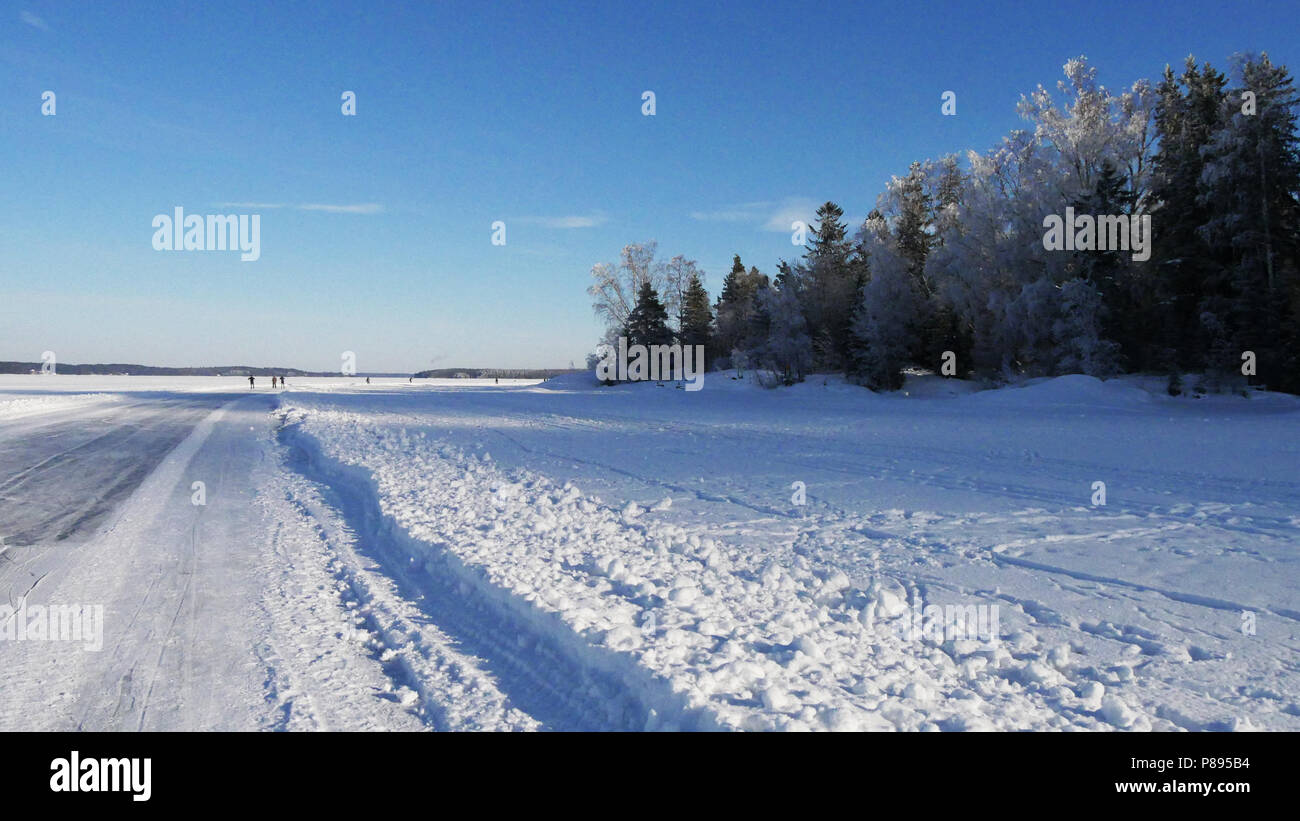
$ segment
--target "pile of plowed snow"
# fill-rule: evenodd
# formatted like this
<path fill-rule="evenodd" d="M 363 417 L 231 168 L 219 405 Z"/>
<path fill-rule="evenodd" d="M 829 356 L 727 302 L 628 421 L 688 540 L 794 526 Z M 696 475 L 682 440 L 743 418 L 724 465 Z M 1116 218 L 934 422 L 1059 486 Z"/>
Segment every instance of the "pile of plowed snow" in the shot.
<path fill-rule="evenodd" d="M 1153 401 L 1153 396 L 1142 389 L 1118 380 L 1105 381 L 1087 375 L 1075 374 L 1029 381 L 1022 386 L 985 391 L 973 395 L 970 400 L 988 405 L 1039 408 L 1054 406 L 1074 406 L 1090 408 L 1125 408 L 1141 406 Z"/>

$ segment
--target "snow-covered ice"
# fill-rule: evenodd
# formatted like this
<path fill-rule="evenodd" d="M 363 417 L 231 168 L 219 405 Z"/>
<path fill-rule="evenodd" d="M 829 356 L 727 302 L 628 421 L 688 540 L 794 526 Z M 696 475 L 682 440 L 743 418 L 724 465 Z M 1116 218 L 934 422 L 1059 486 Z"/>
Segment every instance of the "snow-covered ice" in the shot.
<path fill-rule="evenodd" d="M 1063 377 L 985 392 L 960 382 L 915 377 L 900 394 L 878 395 L 821 375 L 793 388 L 766 391 L 730 374 L 710 373 L 697 393 L 648 384 L 602 388 L 586 373 L 546 381 L 291 379 L 287 390 L 250 389 L 240 378 L 0 376 L 0 579 L 11 602 L 104 605 L 104 648 L 97 653 L 71 642 L 0 640 L 0 729 L 332 729 L 1161 730 L 1300 729 L 1300 399 L 1276 394 L 1168 398 L 1160 380 Z"/>

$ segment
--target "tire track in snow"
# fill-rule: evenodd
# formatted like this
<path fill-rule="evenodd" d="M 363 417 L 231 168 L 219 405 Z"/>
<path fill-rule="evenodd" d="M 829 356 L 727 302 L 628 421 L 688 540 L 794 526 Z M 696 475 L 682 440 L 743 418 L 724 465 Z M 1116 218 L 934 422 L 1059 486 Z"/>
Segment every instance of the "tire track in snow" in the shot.
<path fill-rule="evenodd" d="M 312 436 L 300 431 L 298 423 L 288 423 L 280 430 L 281 442 L 299 452 L 291 464 L 305 477 L 327 489 L 366 555 L 378 562 L 380 571 L 397 583 L 398 590 L 492 675 L 513 706 L 540 722 L 542 730 L 642 730 L 654 714 L 688 727 L 714 728 L 709 713 L 686 708 L 683 697 L 649 672 L 613 651 L 593 646 L 553 615 L 538 610 L 530 603 L 488 581 L 479 569 L 464 564 L 451 545 L 415 540 L 382 511 L 372 478 L 361 468 L 344 465 L 323 454 Z"/>

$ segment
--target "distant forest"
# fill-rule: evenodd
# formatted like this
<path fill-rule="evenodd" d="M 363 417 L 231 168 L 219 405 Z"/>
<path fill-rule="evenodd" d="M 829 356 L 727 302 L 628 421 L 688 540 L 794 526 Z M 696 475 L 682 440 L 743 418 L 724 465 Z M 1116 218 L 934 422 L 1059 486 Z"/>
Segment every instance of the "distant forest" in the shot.
<path fill-rule="evenodd" d="M 574 369 L 493 369 L 471 368 L 444 368 L 422 371 L 413 375 L 417 378 L 468 378 L 547 379 L 560 375 L 574 372 Z"/>
<path fill-rule="evenodd" d="M 117 363 L 97 364 L 73 364 L 57 363 L 55 370 L 57 374 L 75 375 L 196 376 L 250 376 L 337 377 L 341 374 L 336 371 L 330 372 L 308 371 L 292 368 L 237 366 L 179 367 L 164 367 Z M 3 361 L 0 365 L 0 374 L 26 374 L 41 371 L 42 363 Z M 356 376 L 407 377 L 407 373 L 360 373 Z"/>

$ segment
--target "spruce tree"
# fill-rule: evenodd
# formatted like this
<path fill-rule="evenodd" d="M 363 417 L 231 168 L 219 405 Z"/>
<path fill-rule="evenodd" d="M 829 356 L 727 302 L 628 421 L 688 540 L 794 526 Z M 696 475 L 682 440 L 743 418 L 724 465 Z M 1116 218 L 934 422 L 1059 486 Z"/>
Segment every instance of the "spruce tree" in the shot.
<path fill-rule="evenodd" d="M 698 276 L 693 276 L 688 284 L 683 301 L 683 311 L 680 341 L 682 345 L 698 345 L 704 347 L 707 366 L 715 352 L 711 349 L 713 314 L 709 304 L 708 294 Z"/>
<path fill-rule="evenodd" d="M 1296 132 L 1296 108 L 1299 102 L 1290 73 L 1261 56 L 1248 59 L 1240 68 L 1240 83 L 1226 96 L 1224 122 L 1201 151 L 1204 159 L 1198 202 L 1207 208 L 1209 217 L 1199 232 L 1226 257 L 1222 275 L 1205 301 L 1202 314 L 1213 314 L 1217 334 L 1213 368 L 1239 371 L 1242 352 L 1253 351 L 1257 359 L 1257 382 L 1272 388 L 1293 387 L 1297 378 L 1292 367 L 1296 337 L 1295 297 L 1300 284 L 1297 269 L 1300 217 L 1300 147 Z M 1247 91 L 1255 96 L 1253 110 L 1244 101 Z"/>
<path fill-rule="evenodd" d="M 848 365 L 850 353 L 850 326 L 859 272 L 855 264 L 855 245 L 848 237 L 842 209 L 833 202 L 827 202 L 816 211 L 816 226 L 811 231 L 811 238 L 804 255 L 804 284 L 800 291 L 809 332 L 817 352 L 817 367 L 828 370 L 841 370 Z"/>
<path fill-rule="evenodd" d="M 1153 296 L 1149 291 L 1148 263 L 1134 263 L 1129 250 L 1109 248 L 1105 250 L 1075 251 L 1072 269 L 1076 276 L 1092 285 L 1100 299 L 1098 322 L 1099 339 L 1117 344 L 1119 361 L 1140 370 L 1158 365 L 1158 361 L 1148 336 Z M 1073 203 L 1077 212 L 1094 216 L 1120 216 L 1127 220 L 1134 210 L 1134 199 L 1125 176 L 1109 158 L 1103 161 L 1092 192 Z"/>
<path fill-rule="evenodd" d="M 668 314 L 656 291 L 649 282 L 644 282 L 638 292 L 637 300 L 624 328 L 624 332 L 629 348 L 633 345 L 672 345 L 672 332 L 668 325 Z"/>
<path fill-rule="evenodd" d="M 1222 291 L 1227 260 L 1222 248 L 1209 245 L 1200 229 L 1211 218 L 1206 206 L 1198 197 L 1205 162 L 1201 150 L 1223 124 L 1226 77 L 1206 63 L 1198 67 L 1193 57 L 1188 57 L 1181 77 L 1167 67 L 1156 92 L 1155 124 L 1160 144 L 1153 159 L 1152 196 L 1160 203 L 1153 215 L 1153 258 L 1146 263 L 1155 273 L 1155 295 L 1160 349 L 1152 358 L 1159 359 L 1163 367 L 1202 370 L 1207 363 L 1208 344 L 1201 317 L 1208 300 Z"/>

